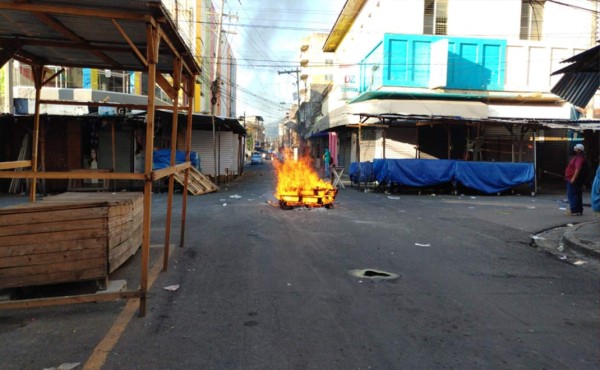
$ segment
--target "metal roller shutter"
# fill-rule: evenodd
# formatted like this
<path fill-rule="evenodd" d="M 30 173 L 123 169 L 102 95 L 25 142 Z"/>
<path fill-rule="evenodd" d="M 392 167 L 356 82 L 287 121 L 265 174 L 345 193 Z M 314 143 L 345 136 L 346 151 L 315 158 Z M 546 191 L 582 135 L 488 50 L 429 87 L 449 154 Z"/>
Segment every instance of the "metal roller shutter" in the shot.
<path fill-rule="evenodd" d="M 377 151 L 377 147 L 381 148 L 381 142 L 378 143 L 378 139 L 381 139 L 381 134 L 380 130 L 368 129 L 363 128 L 361 133 L 360 152 L 360 162 L 366 162 L 373 161 L 376 155 Z"/>
<path fill-rule="evenodd" d="M 226 175 L 227 171 L 231 172 L 235 171 L 237 162 L 234 153 L 234 148 L 237 148 L 237 143 L 234 139 L 232 132 L 219 132 L 219 145 L 220 153 L 219 151 L 220 158 L 219 169 L 220 175 Z"/>
<path fill-rule="evenodd" d="M 481 136 L 484 136 L 484 143 L 482 147 L 483 157 L 483 161 L 513 162 L 512 144 L 513 138 L 515 141 L 514 146 L 515 156 L 514 161 L 519 163 L 519 154 L 518 141 L 520 134 L 519 127 L 514 127 L 514 139 L 506 127 L 500 126 L 489 126 L 482 130 Z M 529 131 L 524 134 L 521 150 L 522 150 L 520 162 L 534 162 L 533 147 L 533 133 Z"/>
<path fill-rule="evenodd" d="M 213 152 L 214 142 L 212 131 L 204 130 L 192 130 L 191 150 L 198 153 L 200 161 L 200 169 L 202 173 L 208 176 L 214 176 L 215 172 L 214 150 Z"/>
<path fill-rule="evenodd" d="M 411 159 L 416 157 L 416 148 L 417 143 L 416 136 L 416 127 L 406 127 L 402 128 L 396 127 L 389 127 L 386 132 L 385 149 L 385 157 L 388 159 Z M 383 152 L 381 156 L 383 158 Z M 381 145 L 383 148 L 383 143 Z"/>
<path fill-rule="evenodd" d="M 133 171 L 133 163 L 132 159 L 133 155 L 133 135 L 131 131 L 115 130 L 115 165 L 114 172 L 118 172 L 129 173 Z M 113 167 L 112 152 L 112 134 L 110 129 L 100 131 L 98 135 L 99 142 L 98 165 L 99 169 L 110 169 Z M 132 184 L 131 180 L 119 180 L 114 183 L 115 190 L 131 188 Z"/>

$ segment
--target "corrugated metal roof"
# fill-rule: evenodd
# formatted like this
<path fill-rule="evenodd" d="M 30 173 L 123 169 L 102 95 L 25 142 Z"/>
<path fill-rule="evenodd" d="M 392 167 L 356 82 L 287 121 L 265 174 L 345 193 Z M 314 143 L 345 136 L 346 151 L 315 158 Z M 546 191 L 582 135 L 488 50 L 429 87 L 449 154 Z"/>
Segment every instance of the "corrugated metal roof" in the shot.
<path fill-rule="evenodd" d="M 247 131 L 236 118 L 232 118 L 215 116 L 214 119 L 216 129 L 220 131 L 229 131 L 242 136 L 247 136 Z M 194 129 L 205 130 L 212 130 L 213 116 L 196 113 L 192 114 L 192 126 Z M 157 109 L 156 112 L 164 117 L 167 122 L 170 122 L 173 113 L 169 111 Z M 187 113 L 179 113 L 178 118 L 178 125 L 185 125 L 187 120 Z"/>
<path fill-rule="evenodd" d="M 161 41 L 157 67 L 158 71 L 166 73 L 173 71 L 173 58 L 169 57 L 177 53 L 181 56 L 185 66 L 183 73 L 187 75 L 199 75 L 201 70 L 189 48 L 184 42 L 161 2 L 157 0 L 35 0 L 28 2 L 15 2 L 11 0 L 0 0 L 0 66 L 12 57 L 26 63 L 36 65 L 49 65 L 135 71 L 145 71 L 145 66 L 138 58 L 125 37 L 120 32 L 115 22 L 122 28 L 127 37 L 145 57 L 147 46 L 147 25 L 151 22 L 155 22 L 170 42 Z"/>
<path fill-rule="evenodd" d="M 552 87 L 551 92 L 561 97 L 574 105 L 582 108 L 586 106 L 596 93 L 600 85 L 600 45 L 597 46 L 563 61 L 563 63 L 572 63 L 572 64 L 552 73 L 551 75 L 564 74 L 562 78 Z"/>
<path fill-rule="evenodd" d="M 597 91 L 600 86 L 600 73 L 596 72 L 576 72 L 574 73 L 567 73 L 552 87 L 551 92 L 561 97 L 576 106 L 581 107 L 585 107 L 590 101 Z"/>

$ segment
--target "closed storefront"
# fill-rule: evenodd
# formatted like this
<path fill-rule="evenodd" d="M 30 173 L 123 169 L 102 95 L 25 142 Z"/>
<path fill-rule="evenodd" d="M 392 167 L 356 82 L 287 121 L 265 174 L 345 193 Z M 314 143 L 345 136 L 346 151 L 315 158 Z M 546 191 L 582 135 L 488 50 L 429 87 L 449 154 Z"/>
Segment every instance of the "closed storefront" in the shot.
<path fill-rule="evenodd" d="M 134 153 L 133 144 L 133 134 L 131 130 L 115 129 L 114 158 L 114 167 L 113 164 L 113 152 L 112 133 L 109 126 L 98 132 L 98 152 L 97 157 L 98 165 L 98 169 L 111 169 L 115 172 L 119 172 L 128 173 L 133 172 L 133 157 Z M 128 189 L 137 185 L 141 187 L 142 183 L 134 184 L 128 180 L 119 180 L 114 183 L 114 189 L 118 190 L 123 189 Z"/>

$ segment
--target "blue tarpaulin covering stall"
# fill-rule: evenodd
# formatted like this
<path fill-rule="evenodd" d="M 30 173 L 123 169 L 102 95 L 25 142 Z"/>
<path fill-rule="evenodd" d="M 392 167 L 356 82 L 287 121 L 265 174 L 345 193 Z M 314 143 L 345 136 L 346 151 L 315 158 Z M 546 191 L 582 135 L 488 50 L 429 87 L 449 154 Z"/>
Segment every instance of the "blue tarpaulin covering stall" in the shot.
<path fill-rule="evenodd" d="M 516 186 L 524 184 L 533 185 L 534 177 L 534 163 L 482 162 L 472 162 L 453 160 L 407 159 L 375 159 L 369 168 L 368 162 L 352 163 L 349 172 L 350 179 L 354 182 L 367 182 L 376 180 L 382 184 L 392 184 L 416 187 L 438 185 L 454 181 L 470 188 L 486 193 L 494 193 L 504 191 Z M 371 173 L 372 177 L 367 176 Z"/>
<path fill-rule="evenodd" d="M 380 162 L 375 167 L 380 170 L 375 172 L 377 179 L 380 183 L 391 182 L 401 185 L 417 187 L 436 185 L 452 181 L 455 170 L 455 161 L 451 160 L 426 160 L 414 159 L 390 160 L 380 159 L 373 162 Z"/>
<path fill-rule="evenodd" d="M 465 186 L 479 190 L 486 193 L 492 193 L 504 191 L 516 186 L 527 183 L 530 187 L 533 185 L 534 175 L 534 168 L 533 163 L 514 163 L 492 162 L 474 162 L 456 161 L 455 179 L 460 183 Z"/>
<path fill-rule="evenodd" d="M 170 166 L 171 149 L 161 149 L 153 151 L 153 170 L 156 170 L 168 167 Z M 190 151 L 190 161 L 192 166 L 199 169 L 199 156 L 197 152 Z M 186 162 L 186 155 L 185 151 L 176 151 L 176 165 Z"/>

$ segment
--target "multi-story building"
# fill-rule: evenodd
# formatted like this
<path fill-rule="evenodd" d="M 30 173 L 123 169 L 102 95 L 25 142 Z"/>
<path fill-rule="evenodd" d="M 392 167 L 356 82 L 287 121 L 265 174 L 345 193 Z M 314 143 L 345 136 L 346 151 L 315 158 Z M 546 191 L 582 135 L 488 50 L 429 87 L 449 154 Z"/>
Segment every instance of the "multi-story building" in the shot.
<path fill-rule="evenodd" d="M 497 161 L 533 161 L 535 142 L 545 158 L 545 168 L 560 173 L 564 167 L 569 147 L 584 140 L 598 150 L 598 133 L 567 130 L 566 126 L 581 118 L 593 119 L 593 108 L 600 105 L 598 94 L 587 107 L 576 107 L 549 91 L 561 77 L 551 73 L 561 68 L 560 62 L 593 46 L 598 35 L 598 3 L 582 0 L 557 1 L 505 0 L 474 1 L 464 0 L 348 0 L 322 47 L 323 53 L 335 53 L 334 63 L 338 68 L 337 76 L 322 105 L 322 117 L 314 121 L 311 134 L 329 131 L 338 132 L 338 161 L 347 167 L 351 162 L 371 160 L 375 158 L 465 158 L 473 139 L 480 138 L 478 158 Z M 562 124 L 566 128 L 558 130 L 547 129 Z"/>
<path fill-rule="evenodd" d="M 50 136 L 63 139 L 69 137 L 69 145 L 60 147 L 56 154 L 46 158 L 47 170 L 57 169 L 86 168 L 93 147 L 98 156 L 98 167 L 123 172 L 140 170 L 143 163 L 140 147 L 142 140 L 139 135 L 143 128 L 145 111 L 126 106 L 143 106 L 147 103 L 148 83 L 146 74 L 131 71 L 87 68 L 66 68 L 52 82 L 41 89 L 41 100 L 81 102 L 81 105 L 65 104 L 42 104 L 40 108 L 42 114 L 48 115 L 46 132 Z M 233 134 L 230 129 L 213 134 L 208 115 L 223 117 L 235 117 L 235 105 L 236 65 L 231 46 L 226 37 L 220 37 L 220 8 L 216 9 L 210 0 L 163 0 L 162 4 L 182 40 L 194 55 L 203 69 L 198 79 L 196 90 L 193 145 L 209 155 L 203 157 L 203 167 L 209 175 L 217 176 L 227 168 L 230 173 L 238 173 L 236 157 L 240 155 L 238 134 Z M 23 137 L 27 131 L 27 116 L 33 114 L 35 91 L 31 67 L 12 59 L 1 70 L 0 92 L 1 100 L 0 112 L 9 114 L 25 123 L 0 128 L 4 141 L 0 159 L 6 159 L 18 153 Z M 171 114 L 159 111 L 156 126 L 155 147 L 160 148 L 169 147 Z M 156 106 L 168 106 L 173 103 L 166 92 L 156 87 Z M 218 144 L 228 158 L 215 158 L 213 147 Z M 47 77 L 62 70 L 61 66 L 47 66 Z M 102 106 L 98 103 L 110 103 L 115 107 Z M 118 33 L 116 28 L 103 31 Z M 128 182 L 116 186 L 129 187 Z M 219 166 L 230 161 L 233 165 Z M 179 98 L 180 105 L 185 105 L 184 100 Z M 172 76 L 163 75 L 168 81 Z M 68 148 L 69 153 L 60 154 Z M 215 105 L 211 100 L 216 95 Z M 217 88 L 212 94 L 215 84 Z"/>

